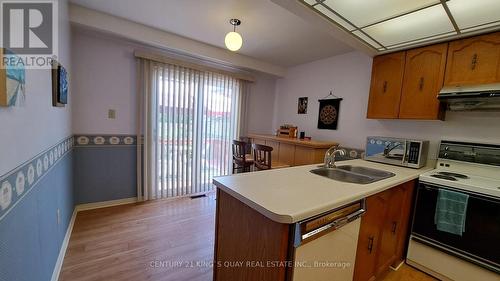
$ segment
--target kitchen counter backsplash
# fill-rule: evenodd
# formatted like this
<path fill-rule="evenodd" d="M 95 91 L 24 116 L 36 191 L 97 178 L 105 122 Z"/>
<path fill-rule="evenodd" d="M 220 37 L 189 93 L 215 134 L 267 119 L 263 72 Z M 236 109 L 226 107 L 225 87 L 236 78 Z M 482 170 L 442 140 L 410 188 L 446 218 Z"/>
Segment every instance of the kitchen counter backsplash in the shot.
<path fill-rule="evenodd" d="M 336 157 L 336 161 L 341 161 L 357 159 L 364 159 L 365 153 L 365 151 L 361 149 L 345 147 L 340 146 L 339 148 L 342 150 L 344 150 L 345 154 L 344 156 L 338 156 Z"/>

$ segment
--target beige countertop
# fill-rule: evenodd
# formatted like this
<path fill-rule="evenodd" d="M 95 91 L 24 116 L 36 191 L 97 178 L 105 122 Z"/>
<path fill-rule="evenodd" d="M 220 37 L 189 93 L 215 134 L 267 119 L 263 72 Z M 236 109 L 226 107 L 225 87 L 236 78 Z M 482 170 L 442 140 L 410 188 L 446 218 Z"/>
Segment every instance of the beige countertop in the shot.
<path fill-rule="evenodd" d="M 292 144 L 300 146 L 308 147 L 313 148 L 329 148 L 333 146 L 338 145 L 338 143 L 333 141 L 310 140 L 303 139 L 305 140 L 297 139 L 299 138 L 280 137 L 272 135 L 256 134 L 251 133 L 247 135 L 250 137 L 248 138 L 269 140 L 279 142 Z"/>
<path fill-rule="evenodd" d="M 373 168 L 391 172 L 397 174 L 390 178 L 369 184 L 356 184 L 337 181 L 310 173 L 310 170 L 317 168 L 318 164 L 239 174 L 228 176 L 216 177 L 213 181 L 216 186 L 272 220 L 281 223 L 291 224 L 320 214 L 352 202 L 372 195 L 417 178 L 421 174 L 432 169 L 430 166 L 419 169 L 415 169 L 376 163 L 358 159 L 337 162 L 337 165 L 353 165 Z"/>

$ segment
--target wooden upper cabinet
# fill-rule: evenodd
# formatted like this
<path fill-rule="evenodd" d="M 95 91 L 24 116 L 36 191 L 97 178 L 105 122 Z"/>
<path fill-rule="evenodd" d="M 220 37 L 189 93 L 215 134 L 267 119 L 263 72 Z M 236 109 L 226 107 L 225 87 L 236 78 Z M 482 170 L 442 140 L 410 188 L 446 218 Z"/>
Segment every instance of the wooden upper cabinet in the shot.
<path fill-rule="evenodd" d="M 437 96 L 443 85 L 446 63 L 448 44 L 444 43 L 442 44 L 434 45 L 407 51 L 402 90 L 399 118 L 404 119 L 443 119 L 444 115 L 444 109 L 437 98 Z"/>
<path fill-rule="evenodd" d="M 453 86 L 470 84 L 491 83 L 500 83 L 500 32 L 454 41 L 449 44 L 448 56 L 447 61 L 447 66 L 444 85 L 448 86 Z"/>
<path fill-rule="evenodd" d="M 367 116 L 368 118 L 377 119 L 396 119 L 399 115 L 399 109 L 405 62 L 405 52 L 399 52 L 378 56 L 373 59 L 371 83 Z"/>

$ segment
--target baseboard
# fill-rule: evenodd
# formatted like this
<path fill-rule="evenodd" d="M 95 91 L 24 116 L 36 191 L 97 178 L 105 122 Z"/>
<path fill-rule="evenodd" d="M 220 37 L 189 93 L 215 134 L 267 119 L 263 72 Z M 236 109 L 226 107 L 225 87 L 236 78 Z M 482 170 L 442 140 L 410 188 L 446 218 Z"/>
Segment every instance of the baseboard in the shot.
<path fill-rule="evenodd" d="M 78 212 L 80 211 L 89 210 L 108 207 L 127 204 L 136 203 L 138 198 L 134 197 L 130 197 L 132 198 L 127 198 L 114 200 L 106 201 L 91 203 L 80 204 L 75 206 L 75 210 Z"/>
<path fill-rule="evenodd" d="M 51 281 L 56 281 L 59 279 L 60 271 L 61 271 L 65 255 L 69 242 L 74 224 L 76 217 L 77 212 L 76 207 L 73 211 L 73 213 L 68 226 L 64 239 L 62 243 L 58 257 L 54 268 L 52 276 Z"/>

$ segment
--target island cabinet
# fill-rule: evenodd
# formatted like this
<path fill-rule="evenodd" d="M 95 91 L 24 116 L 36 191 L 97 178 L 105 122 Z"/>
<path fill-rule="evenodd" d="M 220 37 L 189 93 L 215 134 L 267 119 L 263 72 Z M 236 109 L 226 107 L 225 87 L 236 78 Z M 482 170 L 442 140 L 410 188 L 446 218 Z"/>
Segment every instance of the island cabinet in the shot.
<path fill-rule="evenodd" d="M 217 194 L 214 264 L 214 281 L 232 281 L 236 280 L 247 281 L 257 280 L 262 281 L 285 281 L 289 269 L 285 266 L 272 266 L 272 264 L 279 263 L 285 264 L 288 259 L 289 242 L 291 226 L 273 221 L 261 214 L 225 192 L 218 189 Z"/>
<path fill-rule="evenodd" d="M 248 137 L 251 141 L 253 143 L 261 144 L 273 147 L 273 151 L 271 153 L 272 162 L 273 162 L 279 165 L 284 164 L 290 166 L 295 166 L 322 163 L 324 160 L 324 156 L 326 152 L 330 147 L 338 145 L 338 142 L 329 141 L 307 140 L 301 140 L 296 138 L 280 137 L 270 135 L 254 134 L 249 134 Z"/>
<path fill-rule="evenodd" d="M 454 41 L 449 44 L 448 56 L 447 61 L 447 66 L 444 85 L 449 86 L 455 86 L 471 84 L 500 83 L 500 32 L 488 34 L 464 39 Z"/>
<path fill-rule="evenodd" d="M 296 262 L 303 259 L 311 261 L 333 261 L 321 255 L 330 251 L 338 251 L 340 256 L 345 251 L 351 251 L 349 247 L 343 250 L 331 245 L 339 241 L 349 244 L 352 240 L 357 253 L 352 253 L 353 261 L 355 256 L 354 268 L 350 267 L 354 272 L 353 279 L 361 281 L 374 280 L 388 272 L 390 266 L 397 266 L 403 259 L 405 247 L 407 242 L 410 211 L 415 181 L 410 181 L 377 194 L 368 197 L 366 201 L 366 213 L 362 216 L 360 224 L 352 223 L 342 228 L 337 236 L 330 233 L 323 234 L 326 239 L 313 242 L 315 246 L 294 248 L 296 236 L 294 224 L 280 223 L 269 218 L 232 195 L 218 188 L 217 193 L 217 200 L 215 234 L 214 269 L 213 267 L 214 281 L 231 281 L 235 280 L 246 281 L 277 281 L 308 280 L 303 278 L 304 274 L 312 274 L 303 268 L 294 268 Z M 352 271 L 348 272 L 344 269 L 325 268 L 321 273 L 321 279 L 315 280 L 325 280 L 326 275 L 332 274 L 332 280 L 347 275 L 352 276 Z M 296 260 L 300 248 L 302 259 Z M 322 252 L 317 245 L 321 245 Z"/>
<path fill-rule="evenodd" d="M 411 208 L 415 181 L 411 181 L 401 185 L 380 193 L 374 195 L 367 198 L 366 203 L 366 214 L 362 217 L 357 249 L 354 273 L 354 280 L 359 281 L 375 280 L 388 272 L 390 266 L 396 266 L 403 261 L 404 253 L 407 242 L 410 212 Z"/>

